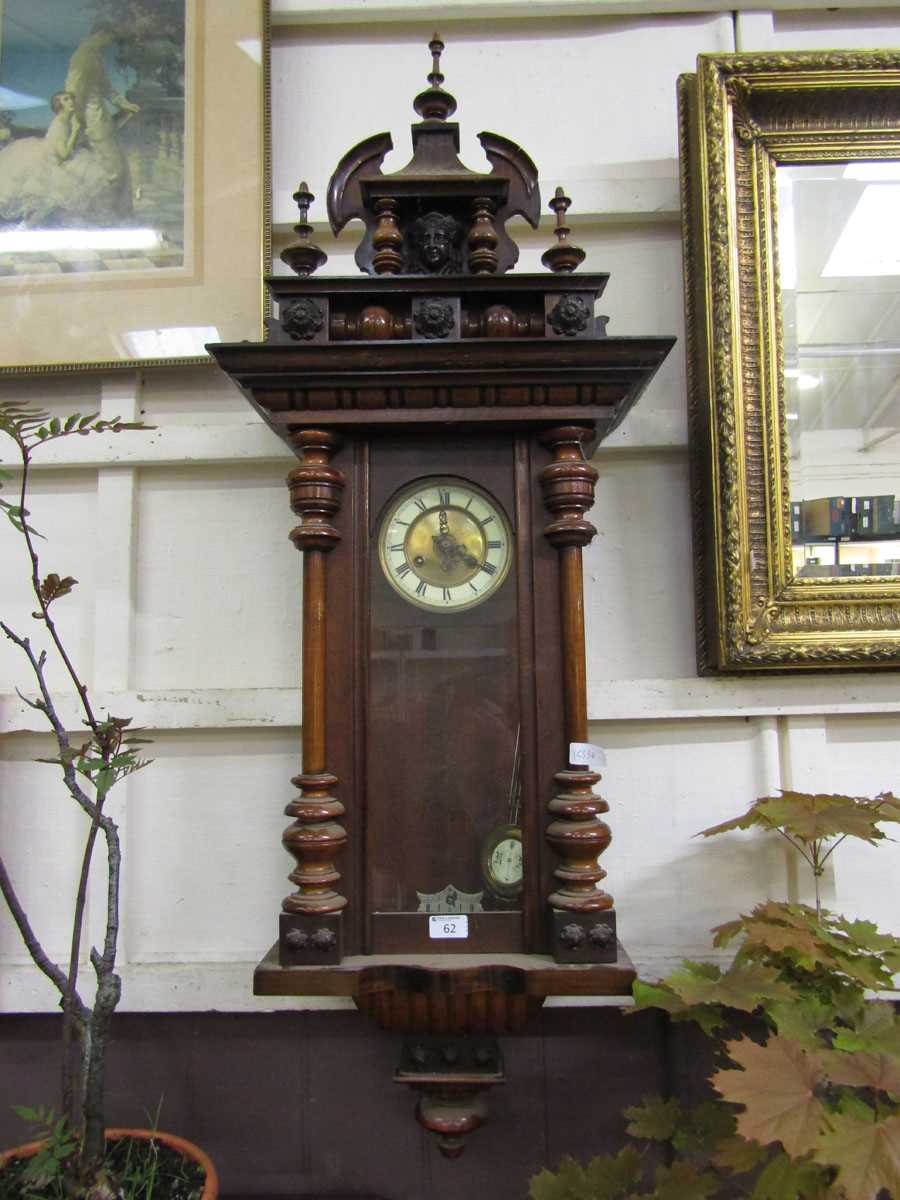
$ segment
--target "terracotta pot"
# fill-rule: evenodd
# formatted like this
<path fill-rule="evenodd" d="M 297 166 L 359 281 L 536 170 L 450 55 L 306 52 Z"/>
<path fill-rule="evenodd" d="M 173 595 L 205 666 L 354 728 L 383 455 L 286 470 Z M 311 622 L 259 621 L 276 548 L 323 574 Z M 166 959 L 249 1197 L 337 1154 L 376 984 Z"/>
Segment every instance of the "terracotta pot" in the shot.
<path fill-rule="evenodd" d="M 174 1151 L 202 1166 L 205 1172 L 205 1181 L 200 1200 L 217 1200 L 219 1189 L 218 1177 L 214 1164 L 204 1151 L 193 1143 L 176 1135 L 157 1130 L 122 1128 L 111 1128 L 106 1130 L 107 1140 L 118 1140 L 124 1138 L 139 1140 L 156 1139 Z M 29 1157 L 37 1152 L 42 1144 L 39 1140 L 0 1152 L 0 1169 L 12 1158 Z"/>

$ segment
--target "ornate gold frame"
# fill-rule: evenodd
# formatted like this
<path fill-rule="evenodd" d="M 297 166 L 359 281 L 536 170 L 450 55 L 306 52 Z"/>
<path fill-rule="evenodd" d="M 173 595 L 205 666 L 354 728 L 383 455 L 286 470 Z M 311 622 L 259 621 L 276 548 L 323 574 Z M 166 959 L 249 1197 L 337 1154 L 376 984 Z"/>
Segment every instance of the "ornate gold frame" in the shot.
<path fill-rule="evenodd" d="M 697 73 L 679 78 L 679 103 L 695 574 L 699 669 L 702 673 L 900 666 L 900 577 L 795 579 L 791 556 L 787 439 L 784 400 L 781 299 L 778 281 L 775 169 L 777 164 L 900 158 L 900 52 L 894 51 L 699 56 Z"/>

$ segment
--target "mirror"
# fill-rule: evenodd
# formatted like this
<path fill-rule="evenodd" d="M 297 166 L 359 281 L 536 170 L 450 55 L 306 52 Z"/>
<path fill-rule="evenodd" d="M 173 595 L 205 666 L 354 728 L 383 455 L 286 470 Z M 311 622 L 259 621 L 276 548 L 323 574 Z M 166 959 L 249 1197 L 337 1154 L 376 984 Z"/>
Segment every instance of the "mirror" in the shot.
<path fill-rule="evenodd" d="M 900 665 L 900 52 L 873 52 L 700 56 L 697 74 L 680 77 L 679 88 L 699 665 L 701 672 Z"/>
<path fill-rule="evenodd" d="M 885 161 L 776 166 L 779 276 L 783 322 L 783 365 L 785 416 L 789 450 L 792 558 L 794 574 L 806 578 L 893 576 L 900 574 L 900 160 Z"/>

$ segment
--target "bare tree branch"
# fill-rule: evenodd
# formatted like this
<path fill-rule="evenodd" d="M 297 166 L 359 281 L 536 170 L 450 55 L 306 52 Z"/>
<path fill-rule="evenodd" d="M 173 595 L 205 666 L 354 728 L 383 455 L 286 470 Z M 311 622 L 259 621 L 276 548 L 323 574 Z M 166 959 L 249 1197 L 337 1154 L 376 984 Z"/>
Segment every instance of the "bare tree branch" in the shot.
<path fill-rule="evenodd" d="M 19 900 L 2 858 L 0 856 L 0 890 L 18 928 L 24 942 L 35 965 L 45 974 L 65 998 L 69 981 L 64 973 L 47 955 L 34 932 Z M 79 1020 L 85 1020 L 89 1014 L 86 1007 L 76 992 L 74 998 L 77 1005 L 76 1014 Z"/>

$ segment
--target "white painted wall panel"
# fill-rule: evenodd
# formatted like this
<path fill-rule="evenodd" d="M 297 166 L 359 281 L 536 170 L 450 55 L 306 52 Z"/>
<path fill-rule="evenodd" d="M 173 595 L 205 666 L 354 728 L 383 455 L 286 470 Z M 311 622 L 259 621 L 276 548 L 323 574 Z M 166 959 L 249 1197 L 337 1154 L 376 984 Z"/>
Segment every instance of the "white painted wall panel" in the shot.
<path fill-rule="evenodd" d="M 609 873 L 604 885 L 614 895 L 619 913 L 620 936 L 642 969 L 653 975 L 681 956 L 710 956 L 710 929 L 768 895 L 780 883 L 783 855 L 775 837 L 741 832 L 708 840 L 694 838 L 699 831 L 740 812 L 754 795 L 766 792 L 765 761 L 758 723 L 742 720 L 662 721 L 653 726 L 652 737 L 641 723 L 602 722 L 591 726 L 592 737 L 604 748 L 608 760 L 600 790 L 611 806 L 607 819 L 613 832 L 613 843 L 602 859 Z"/>
<path fill-rule="evenodd" d="M 34 474 L 29 505 L 29 524 L 44 537 L 36 540 L 43 578 L 49 572 L 76 577 L 79 585 L 53 605 L 53 617 L 78 668 L 90 679 L 94 633 L 94 590 L 100 549 L 96 528 L 97 483 L 94 472 L 73 471 Z M 36 606 L 30 586 L 30 563 L 23 541 L 3 515 L 0 526 L 0 616 L 19 636 L 31 638 L 35 651 L 51 644 L 45 630 L 31 615 Z M 23 652 L 0 634 L 0 680 L 16 681 L 29 696 L 37 686 Z M 49 656 L 45 674 L 52 689 L 60 686 L 66 677 L 64 667 L 55 652 Z M 22 474 L 18 473 L 3 485 L 3 498 L 15 504 Z M 0 692 L 13 691 L 9 685 L 0 684 Z M 8 454 L 3 465 L 14 460 Z"/>
<path fill-rule="evenodd" d="M 554 21 L 442 22 L 440 32 L 447 46 L 442 62 L 447 87 L 458 100 L 462 159 L 474 169 L 488 169 L 475 135 L 486 127 L 520 143 L 537 163 L 543 184 L 563 182 L 575 193 L 615 178 L 637 179 L 664 171 L 674 179 L 677 154 L 675 79 L 680 72 L 693 69 L 697 52 L 732 49 L 732 22 L 726 15 L 684 15 L 648 18 L 562 18 Z M 424 86 L 430 62 L 426 47 L 434 29 L 432 21 L 401 26 L 313 27 L 278 30 L 272 55 L 274 222 L 281 225 L 296 219 L 291 195 L 302 177 L 318 198 L 310 215 L 324 221 L 324 189 L 339 157 L 364 138 L 384 129 L 392 133 L 395 149 L 384 163 L 384 171 L 399 169 L 410 158 L 409 125 L 416 118 L 411 101 Z M 334 80 L 365 80 L 365 96 L 378 96 L 377 106 L 361 103 L 358 87 L 335 88 Z M 527 47 L 539 38 L 540 51 L 530 54 Z"/>
<path fill-rule="evenodd" d="M 601 452 L 595 461 L 600 473 L 592 519 L 599 533 L 584 553 L 588 679 L 677 678 L 695 674 L 692 580 L 687 463 L 683 454 L 644 456 Z"/>
<path fill-rule="evenodd" d="M 200 468 L 146 472 L 141 482 L 138 510 L 135 683 L 138 689 L 159 689 L 293 686 L 298 678 L 301 558 L 287 539 L 293 523 L 282 471 L 277 468 L 220 469 Z"/>
<path fill-rule="evenodd" d="M 889 789 L 900 797 L 900 722 L 896 716 L 840 717 L 829 717 L 826 723 L 828 757 L 831 765 L 831 780 L 835 790 L 845 794 L 873 796 Z M 900 843 L 897 826 L 885 825 L 885 832 L 893 839 L 872 847 L 850 838 L 834 854 L 835 900 L 840 909 L 854 916 L 876 921 L 883 929 L 896 933 L 900 930 L 900 892 L 896 883 L 900 877 Z"/>
<path fill-rule="evenodd" d="M 54 766 L 35 762 L 36 757 L 48 757 L 56 752 L 52 739 L 33 735 L 18 735 L 4 739 L 0 773 L 0 847 L 13 883 L 36 934 L 50 955 L 63 960 L 68 955 L 70 928 L 67 919 L 68 898 L 75 894 L 80 870 L 80 857 L 87 831 L 87 821 L 58 785 Z M 30 960 L 6 904 L 0 904 L 0 963 L 23 963 Z"/>
<path fill-rule="evenodd" d="M 900 44 L 900 12 L 894 4 L 860 11 L 844 11 L 832 9 L 826 11 L 776 12 L 773 18 L 774 35 L 773 48 L 780 50 L 895 48 Z"/>
<path fill-rule="evenodd" d="M 276 916 L 282 897 L 292 889 L 286 877 L 294 861 L 280 847 L 281 832 L 289 823 L 282 810 L 296 792 L 289 779 L 299 771 L 299 740 L 294 730 L 230 733 L 226 731 L 159 735 L 150 750 L 154 763 L 132 779 L 127 831 L 129 866 L 126 909 L 129 934 L 129 959 L 137 963 L 190 961 L 207 962 L 255 959 L 276 939 Z"/>

